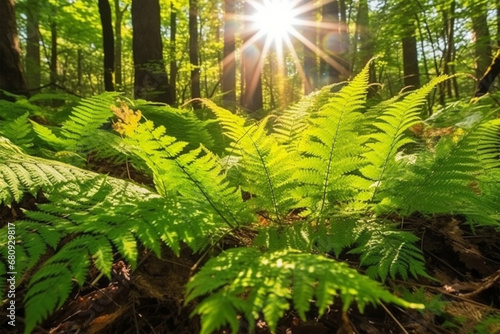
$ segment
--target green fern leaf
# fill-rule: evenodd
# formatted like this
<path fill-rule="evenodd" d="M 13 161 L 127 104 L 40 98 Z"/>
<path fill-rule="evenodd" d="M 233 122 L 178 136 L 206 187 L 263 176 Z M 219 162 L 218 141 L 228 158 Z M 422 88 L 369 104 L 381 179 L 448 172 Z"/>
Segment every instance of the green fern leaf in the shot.
<path fill-rule="evenodd" d="M 302 157 L 296 177 L 304 183 L 301 195 L 312 200 L 308 205 L 322 222 L 326 217 L 325 212 L 330 203 L 340 200 L 344 200 L 352 196 L 352 192 L 356 189 L 356 185 L 346 179 L 364 163 L 359 157 L 363 150 L 364 139 L 356 130 L 364 120 L 361 111 L 364 106 L 368 85 L 368 65 L 351 82 L 330 98 L 328 103 L 322 107 L 314 117 L 310 119 L 310 126 L 304 134 L 304 143 L 300 149 Z M 358 177 L 356 183 L 362 180 Z"/>
<path fill-rule="evenodd" d="M 310 307 L 310 300 L 315 299 L 321 316 L 337 295 L 344 303 L 344 310 L 347 310 L 351 303 L 356 301 L 361 312 L 367 304 L 375 304 L 381 301 L 395 303 L 405 307 L 422 308 L 422 305 L 405 302 L 386 291 L 377 283 L 351 269 L 344 263 L 336 262 L 321 256 L 301 253 L 294 251 L 285 251 L 262 253 L 254 248 L 238 248 L 229 250 L 210 260 L 188 283 L 186 303 L 210 292 L 208 299 L 203 299 L 192 313 L 201 315 L 203 333 L 219 328 L 229 323 L 235 333 L 237 324 L 234 319 L 236 314 L 241 314 L 246 317 L 251 327 L 262 311 L 271 331 L 276 329 L 278 319 L 291 307 L 290 300 L 294 303 L 294 307 L 303 318 Z M 217 311 L 222 304 L 229 312 L 231 319 Z"/>
<path fill-rule="evenodd" d="M 400 101 L 391 104 L 383 114 L 379 116 L 373 125 L 378 131 L 369 135 L 370 141 L 366 144 L 368 151 L 362 155 L 369 164 L 360 169 L 361 173 L 367 178 L 374 182 L 372 198 L 373 199 L 376 195 L 378 187 L 385 182 L 385 179 L 391 177 L 392 169 L 399 167 L 395 158 L 397 153 L 404 145 L 414 142 L 405 132 L 407 129 L 422 121 L 419 116 L 421 107 L 425 101 L 426 97 L 433 88 L 440 83 L 448 79 L 448 76 L 441 76 L 433 80 L 423 87 L 408 95 Z"/>

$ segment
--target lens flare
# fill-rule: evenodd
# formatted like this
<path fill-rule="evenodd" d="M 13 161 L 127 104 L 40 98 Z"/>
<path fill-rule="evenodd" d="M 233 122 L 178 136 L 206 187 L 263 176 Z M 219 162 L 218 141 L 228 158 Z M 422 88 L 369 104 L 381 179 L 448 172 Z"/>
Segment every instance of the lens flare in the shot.
<path fill-rule="evenodd" d="M 286 38 L 295 30 L 294 25 L 298 23 L 297 17 L 298 13 L 297 9 L 294 6 L 294 2 L 285 0 L 267 0 L 262 4 L 257 4 L 256 13 L 252 16 L 251 21 L 253 21 L 258 34 L 264 35 L 269 39 L 279 42 Z"/>

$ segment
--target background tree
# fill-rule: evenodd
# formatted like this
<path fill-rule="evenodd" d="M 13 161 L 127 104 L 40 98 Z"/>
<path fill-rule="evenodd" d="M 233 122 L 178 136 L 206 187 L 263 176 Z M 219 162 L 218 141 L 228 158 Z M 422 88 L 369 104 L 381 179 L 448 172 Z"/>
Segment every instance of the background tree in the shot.
<path fill-rule="evenodd" d="M 38 88 L 41 84 L 40 44 L 39 21 L 40 12 L 41 8 L 40 3 L 41 0 L 27 0 L 26 7 L 26 14 L 27 18 L 26 29 L 26 54 L 25 58 L 26 70 L 26 78 L 27 84 L 30 89 Z"/>
<path fill-rule="evenodd" d="M 108 0 L 99 0 L 98 4 L 102 27 L 103 42 L 104 60 L 103 64 L 104 66 L 104 89 L 107 91 L 114 91 L 113 75 L 115 66 L 114 65 L 114 53 L 115 49 L 114 44 L 113 30 L 112 23 L 111 8 Z"/>
<path fill-rule="evenodd" d="M 134 94 L 136 98 L 146 99 L 152 101 L 174 104 L 175 100 L 171 95 L 171 89 L 169 84 L 164 61 L 162 40 L 160 32 L 160 8 L 158 0 L 132 0 L 133 49 L 134 66 L 135 70 L 134 83 Z"/>
<path fill-rule="evenodd" d="M 191 68 L 191 95 L 192 99 L 201 97 L 200 86 L 200 71 L 199 56 L 198 33 L 198 0 L 189 0 L 189 56 Z M 195 104 L 196 107 L 199 104 Z"/>
<path fill-rule="evenodd" d="M 26 86 L 21 65 L 21 61 L 14 5 L 14 0 L 0 0 L 0 89 L 19 94 L 26 92 Z"/>
<path fill-rule="evenodd" d="M 256 111 L 263 108 L 262 76 L 261 78 L 262 64 L 261 62 L 263 41 L 259 38 L 256 38 L 256 30 L 251 24 L 247 23 L 243 28 L 244 30 L 242 34 L 243 39 L 242 62 L 242 82 L 241 107 L 249 111 Z M 249 1 L 245 1 L 243 6 L 245 17 L 251 17 L 254 13 L 254 8 L 251 6 Z"/>
<path fill-rule="evenodd" d="M 236 58 L 235 51 L 236 53 L 235 36 L 236 31 L 235 6 L 235 0 L 224 0 L 224 6 L 225 10 L 224 17 L 224 40 L 223 53 L 222 70 L 223 70 L 222 77 L 222 85 L 223 103 L 225 107 L 234 108 L 236 101 Z"/>

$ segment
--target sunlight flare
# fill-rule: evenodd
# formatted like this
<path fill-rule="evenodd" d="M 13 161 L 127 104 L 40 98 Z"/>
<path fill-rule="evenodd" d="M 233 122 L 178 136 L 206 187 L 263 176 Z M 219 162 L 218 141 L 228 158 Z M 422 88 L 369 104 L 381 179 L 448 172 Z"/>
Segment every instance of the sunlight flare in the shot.
<path fill-rule="evenodd" d="M 265 0 L 263 4 L 255 4 L 256 13 L 252 17 L 251 19 L 254 23 L 259 35 L 264 35 L 269 39 L 279 42 L 287 38 L 290 33 L 294 30 L 294 25 L 298 23 L 297 16 L 299 13 L 295 7 L 296 3 L 294 1 L 280 0 Z"/>

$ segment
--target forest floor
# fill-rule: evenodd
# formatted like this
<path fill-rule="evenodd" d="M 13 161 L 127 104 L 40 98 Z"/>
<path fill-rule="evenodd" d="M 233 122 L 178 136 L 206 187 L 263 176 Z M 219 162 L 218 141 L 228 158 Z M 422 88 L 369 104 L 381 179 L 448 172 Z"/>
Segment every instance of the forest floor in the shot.
<path fill-rule="evenodd" d="M 393 305 L 382 305 L 368 308 L 361 314 L 354 305 L 347 313 L 341 312 L 342 306 L 335 304 L 320 318 L 312 307 L 306 322 L 301 321 L 292 309 L 279 322 L 277 333 L 282 334 L 414 333 L 480 333 L 491 334 L 500 333 L 500 233 L 491 228 L 482 228 L 472 231 L 469 225 L 462 221 L 463 217 L 444 216 L 424 217 L 415 215 L 404 221 L 402 228 L 412 231 L 421 238 L 421 247 L 426 260 L 427 271 L 432 278 L 411 279 L 406 281 L 388 280 L 387 285 L 393 292 L 415 302 L 426 302 L 426 311 L 407 310 Z M 195 334 L 200 331 L 200 319 L 190 317 L 194 304 L 184 305 L 184 287 L 192 273 L 191 269 L 199 258 L 198 254 L 191 254 L 186 248 L 178 257 L 165 249 L 162 260 L 147 251 L 142 252 L 137 267 L 132 273 L 119 258 L 114 264 L 112 281 L 99 276 L 97 270 L 91 271 L 91 276 L 83 287 L 75 289 L 62 308 L 53 314 L 42 324 L 36 328 L 35 333 L 108 333 L 112 334 L 157 333 Z M 33 208 L 38 199 L 28 196 L 16 207 L 0 207 L 0 225 L 22 217 L 22 208 Z M 257 320 L 255 333 L 270 333 L 264 320 Z M 358 260 L 350 255 L 340 258 L 358 269 Z M 2 333 L 22 333 L 19 326 L 9 332 L 2 319 L 3 326 Z M 248 324 L 241 320 L 240 333 L 247 333 Z M 236 240 L 230 239 L 225 243 L 227 247 L 235 246 Z M 22 286 L 18 288 L 18 297 L 22 296 L 26 288 Z M 22 324 L 23 316 L 20 311 L 18 323 Z M 1 309 L 0 316 L 5 319 L 5 309 Z M 231 333 L 228 329 L 218 333 Z"/>

